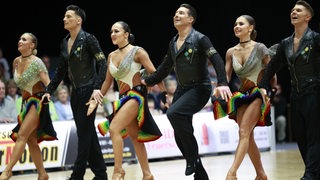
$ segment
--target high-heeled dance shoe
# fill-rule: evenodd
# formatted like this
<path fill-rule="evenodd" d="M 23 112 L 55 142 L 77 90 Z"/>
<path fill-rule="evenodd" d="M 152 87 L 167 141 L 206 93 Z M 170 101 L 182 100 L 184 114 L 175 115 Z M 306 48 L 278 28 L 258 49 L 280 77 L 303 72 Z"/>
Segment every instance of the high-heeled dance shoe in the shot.
<path fill-rule="evenodd" d="M 43 173 L 39 173 L 38 176 L 38 180 L 48 180 L 49 178 L 48 174 L 45 172 Z"/>
<path fill-rule="evenodd" d="M 87 116 L 88 116 L 95 110 L 98 105 L 94 99 L 90 99 L 86 104 L 88 107 L 89 105 L 87 112 Z"/>
<path fill-rule="evenodd" d="M 143 177 L 143 179 L 141 180 L 154 180 L 154 178 L 152 174 L 150 177 Z"/>
<path fill-rule="evenodd" d="M 3 171 L 0 177 L 0 180 L 9 180 L 12 176 L 12 172 L 10 171 Z"/>
<path fill-rule="evenodd" d="M 114 172 L 112 176 L 112 180 L 124 180 L 125 172 L 123 169 L 119 172 Z"/>
<path fill-rule="evenodd" d="M 226 180 L 237 180 L 237 176 L 227 175 L 226 178 Z"/>
<path fill-rule="evenodd" d="M 261 175 L 259 176 L 258 176 L 254 179 L 257 180 L 267 180 L 268 179 L 266 175 Z"/>

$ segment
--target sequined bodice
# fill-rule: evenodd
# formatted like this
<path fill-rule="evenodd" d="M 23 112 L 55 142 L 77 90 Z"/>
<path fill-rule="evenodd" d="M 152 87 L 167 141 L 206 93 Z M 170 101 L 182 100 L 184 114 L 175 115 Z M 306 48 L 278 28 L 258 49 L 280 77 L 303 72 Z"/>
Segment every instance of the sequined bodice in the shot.
<path fill-rule="evenodd" d="M 136 63 L 134 60 L 134 56 L 136 52 L 139 48 L 138 46 L 135 46 L 121 62 L 119 66 L 117 67 L 112 63 L 112 59 L 110 59 L 110 61 L 109 70 L 112 76 L 117 80 L 124 82 L 130 86 L 131 89 L 133 87 L 133 83 L 132 80 L 134 75 L 138 72 L 139 72 L 142 66 L 140 63 Z"/>
<path fill-rule="evenodd" d="M 262 61 L 264 57 L 268 52 L 268 50 L 264 45 L 260 43 L 256 43 L 249 57 L 242 66 L 233 54 L 232 56 L 232 60 L 233 68 L 238 77 L 244 79 L 248 79 L 256 84 L 257 84 L 257 82 L 258 76 L 260 72 L 265 66 Z"/>
<path fill-rule="evenodd" d="M 36 84 L 39 80 L 40 82 L 40 78 L 39 73 L 42 72 L 48 73 L 46 67 L 41 59 L 37 58 L 31 62 L 29 66 L 22 74 L 18 74 L 17 72 L 17 68 L 15 69 L 14 74 L 14 79 L 18 87 L 23 90 L 28 91 L 31 95 L 32 93 L 32 89 L 35 83 Z"/>

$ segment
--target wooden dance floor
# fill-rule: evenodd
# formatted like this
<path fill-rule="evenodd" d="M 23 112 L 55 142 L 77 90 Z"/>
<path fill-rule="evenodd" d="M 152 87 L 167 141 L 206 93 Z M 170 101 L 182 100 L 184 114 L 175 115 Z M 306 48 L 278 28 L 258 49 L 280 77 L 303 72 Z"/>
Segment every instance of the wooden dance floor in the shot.
<path fill-rule="evenodd" d="M 286 145 L 281 145 L 280 149 L 278 144 L 276 150 L 261 151 L 262 161 L 269 180 L 298 180 L 303 175 L 304 167 L 301 157 L 294 142 Z M 153 174 L 156 180 L 193 180 L 193 176 L 184 176 L 185 165 L 185 161 L 178 157 L 179 158 L 160 160 L 150 162 L 150 166 Z M 215 154 L 203 156 L 202 161 L 206 169 L 211 180 L 224 180 L 228 170 L 232 163 L 235 154 Z M 237 176 L 239 180 L 253 180 L 255 177 L 255 172 L 248 156 L 247 155 L 239 169 Z M 123 166 L 126 172 L 125 180 L 142 180 L 142 174 L 139 165 L 136 163 L 124 163 Z M 55 171 L 48 169 L 48 173 L 51 180 L 64 180 L 71 174 L 71 170 L 55 170 Z M 19 173 L 15 172 L 11 180 L 35 180 L 38 175 L 34 172 L 29 172 Z M 87 169 L 85 180 L 90 180 L 93 178 L 93 174 L 90 169 Z M 107 171 L 109 176 L 109 180 L 111 180 L 113 169 L 113 165 L 107 165 Z"/>

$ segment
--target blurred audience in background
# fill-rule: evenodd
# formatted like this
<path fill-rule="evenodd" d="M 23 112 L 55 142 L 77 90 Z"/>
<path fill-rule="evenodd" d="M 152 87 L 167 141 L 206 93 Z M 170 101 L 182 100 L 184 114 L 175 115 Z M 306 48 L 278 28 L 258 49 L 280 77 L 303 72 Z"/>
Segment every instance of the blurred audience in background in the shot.
<path fill-rule="evenodd" d="M 67 86 L 62 84 L 60 84 L 57 89 L 55 93 L 56 100 L 55 100 L 54 104 L 59 120 L 73 120 L 73 115 L 71 107 L 70 100 L 69 90 Z"/>
<path fill-rule="evenodd" d="M 6 96 L 6 88 L 5 84 L 1 79 L 0 81 L 0 123 L 16 123 L 17 121 L 17 114 L 18 116 L 16 109 L 15 102 L 11 99 L 7 97 Z"/>

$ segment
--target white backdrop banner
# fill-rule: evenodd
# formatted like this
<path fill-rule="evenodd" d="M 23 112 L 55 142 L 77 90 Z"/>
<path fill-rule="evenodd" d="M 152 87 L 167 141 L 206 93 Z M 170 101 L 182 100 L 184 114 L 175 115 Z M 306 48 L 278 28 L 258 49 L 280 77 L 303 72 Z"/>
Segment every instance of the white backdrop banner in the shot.
<path fill-rule="evenodd" d="M 238 132 L 238 126 L 234 120 L 229 119 L 226 117 L 215 121 L 212 112 L 201 112 L 196 114 L 195 114 L 193 118 L 194 134 L 198 142 L 199 150 L 199 154 L 206 154 L 226 152 L 235 152 L 239 139 Z M 163 136 L 158 140 L 146 143 L 147 150 L 149 159 L 157 158 L 170 157 L 181 156 L 181 153 L 178 148 L 175 142 L 174 137 L 174 132 L 170 123 L 165 114 L 158 116 L 154 116 L 156 122 L 163 134 Z M 271 134 L 270 127 L 256 127 L 254 130 L 255 139 L 257 144 L 259 148 L 264 149 L 270 149 L 269 132 Z"/>
<path fill-rule="evenodd" d="M 235 152 L 238 142 L 238 127 L 234 120 L 223 118 L 218 120 L 214 120 L 212 112 L 201 112 L 194 115 L 193 122 L 195 136 L 198 142 L 200 154 L 207 154 L 225 152 Z M 72 166 L 76 156 L 77 148 L 77 140 L 76 129 L 74 121 L 58 121 L 53 123 L 54 127 L 57 133 L 58 140 L 52 141 L 43 141 L 40 145 L 44 161 L 44 166 L 47 168 L 51 168 L 68 166 Z M 173 129 L 166 115 L 155 115 L 154 118 L 163 135 L 162 137 L 155 141 L 145 143 L 147 150 L 149 159 L 165 158 L 181 156 L 181 154 L 175 142 Z M 14 143 L 9 136 L 15 124 L 1 124 L 0 129 L 0 171 L 3 171 L 6 165 L 9 161 L 13 151 Z M 254 131 L 256 142 L 259 148 L 270 149 L 270 137 L 275 137 L 270 135 L 274 131 L 270 131 L 270 127 L 256 127 Z M 97 130 L 102 152 L 104 156 L 105 162 L 113 162 L 113 154 L 112 143 L 108 133 L 103 138 Z M 27 147 L 20 159 L 14 167 L 13 171 L 22 170 L 35 169 L 34 165 Z M 135 160 L 136 156 L 131 142 L 129 138 L 124 139 L 124 161 L 129 160 Z M 96 124 L 106 119 L 96 119 Z"/>

